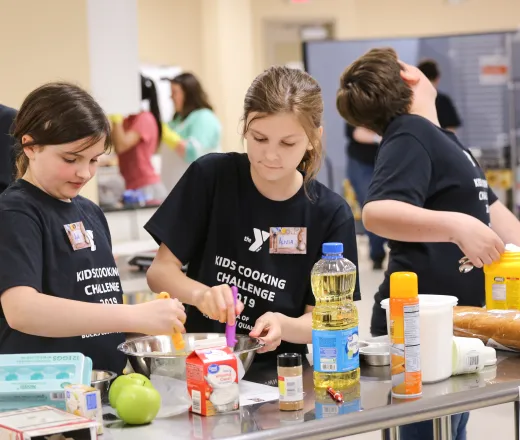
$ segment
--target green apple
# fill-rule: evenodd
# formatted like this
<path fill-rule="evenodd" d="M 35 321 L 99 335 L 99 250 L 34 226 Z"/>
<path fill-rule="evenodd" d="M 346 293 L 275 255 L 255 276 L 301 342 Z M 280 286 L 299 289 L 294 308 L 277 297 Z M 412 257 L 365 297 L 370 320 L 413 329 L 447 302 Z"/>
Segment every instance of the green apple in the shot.
<path fill-rule="evenodd" d="M 122 388 L 117 398 L 116 405 L 117 415 L 125 422 L 134 425 L 140 425 L 149 423 L 154 420 L 161 406 L 161 398 L 160 394 L 155 388 L 141 385 L 134 385 L 130 384 Z"/>
<path fill-rule="evenodd" d="M 124 387 L 131 385 L 136 385 L 144 387 L 153 388 L 151 381 L 145 376 L 141 374 L 135 373 L 131 373 L 126 375 L 122 375 L 116 378 L 111 385 L 109 391 L 109 402 L 112 408 L 116 409 L 116 404 L 119 394 Z"/>

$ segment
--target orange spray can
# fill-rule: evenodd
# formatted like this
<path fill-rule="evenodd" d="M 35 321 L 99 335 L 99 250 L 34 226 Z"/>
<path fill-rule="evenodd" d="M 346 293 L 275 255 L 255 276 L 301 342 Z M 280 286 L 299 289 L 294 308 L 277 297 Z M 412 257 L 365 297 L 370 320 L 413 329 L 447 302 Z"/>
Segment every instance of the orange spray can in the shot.
<path fill-rule="evenodd" d="M 422 395 L 422 385 L 420 351 L 420 330 L 418 284 L 417 274 L 409 272 L 396 272 L 390 276 L 390 298 L 389 311 L 392 394 L 395 398 L 415 398 Z"/>

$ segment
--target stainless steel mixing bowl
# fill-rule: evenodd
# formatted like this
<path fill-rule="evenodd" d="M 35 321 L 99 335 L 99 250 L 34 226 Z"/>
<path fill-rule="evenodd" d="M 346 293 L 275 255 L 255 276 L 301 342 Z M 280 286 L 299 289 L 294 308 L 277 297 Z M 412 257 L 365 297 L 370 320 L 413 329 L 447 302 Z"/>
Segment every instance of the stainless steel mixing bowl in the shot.
<path fill-rule="evenodd" d="M 127 355 L 130 364 L 134 372 L 142 374 L 148 377 L 152 374 L 158 374 L 185 380 L 186 376 L 185 362 L 187 357 L 194 349 L 195 341 L 203 339 L 208 339 L 220 337 L 224 337 L 224 334 L 210 333 L 189 333 L 183 335 L 185 343 L 185 349 L 182 351 L 178 351 L 174 348 L 171 337 L 167 335 L 139 337 L 128 341 L 119 345 L 118 349 Z M 240 335 L 236 334 L 237 343 L 234 348 L 234 353 L 241 361 L 246 373 L 250 366 L 258 349 L 264 346 L 258 339 L 253 339 L 246 335 Z"/>
<path fill-rule="evenodd" d="M 110 386 L 112 381 L 116 378 L 117 374 L 113 372 L 104 370 L 92 370 L 91 377 L 91 386 L 99 390 L 101 395 L 101 399 L 103 403 L 108 403 L 108 394 Z"/>

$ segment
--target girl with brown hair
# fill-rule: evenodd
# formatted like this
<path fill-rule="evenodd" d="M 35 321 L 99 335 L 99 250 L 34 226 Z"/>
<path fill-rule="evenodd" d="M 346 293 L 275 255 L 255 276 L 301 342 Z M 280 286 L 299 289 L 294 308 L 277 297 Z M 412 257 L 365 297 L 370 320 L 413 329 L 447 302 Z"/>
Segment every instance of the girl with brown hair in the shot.
<path fill-rule="evenodd" d="M 110 147 L 110 125 L 101 108 L 89 94 L 75 85 L 64 83 L 50 83 L 35 89 L 24 101 L 15 119 L 13 133 L 17 155 L 18 178 L 2 195 L 0 199 L 0 354 L 80 352 L 92 359 L 94 368 L 121 373 L 126 363 L 126 357 L 116 349 L 125 339 L 124 332 L 168 334 L 174 327 L 183 332 L 181 321 L 185 316 L 182 305 L 176 300 L 163 300 L 137 305 L 124 305 L 118 269 L 114 260 L 107 221 L 99 207 L 89 200 L 79 195 L 80 191 L 96 173 L 98 158 Z"/>
<path fill-rule="evenodd" d="M 310 283 L 310 275 L 313 264 L 321 258 L 321 247 L 324 242 L 342 242 L 346 257 L 357 265 L 357 250 L 353 216 L 350 208 L 342 198 L 316 180 L 322 157 L 322 125 L 323 101 L 318 83 L 308 73 L 285 67 L 271 67 L 255 79 L 246 94 L 243 115 L 243 136 L 247 144 L 247 154 L 230 153 L 206 155 L 193 163 L 145 228 L 161 246 L 147 276 L 151 290 L 173 292 L 182 302 L 190 305 L 186 327 L 191 332 L 223 332 L 225 323 L 237 324 L 237 331 L 263 340 L 265 346 L 259 353 L 271 352 L 270 355 L 257 356 L 255 362 L 263 360 L 272 361 L 275 354 L 281 352 L 306 353 L 306 345 L 312 341 L 312 313 L 314 298 Z M 234 306 L 230 285 L 238 286 L 240 300 Z M 307 243 L 303 251 L 297 246 L 299 237 L 292 232 L 300 227 L 300 240 Z M 189 264 L 187 276 L 180 270 L 183 264 Z M 359 300 L 359 283 L 354 297 Z"/>

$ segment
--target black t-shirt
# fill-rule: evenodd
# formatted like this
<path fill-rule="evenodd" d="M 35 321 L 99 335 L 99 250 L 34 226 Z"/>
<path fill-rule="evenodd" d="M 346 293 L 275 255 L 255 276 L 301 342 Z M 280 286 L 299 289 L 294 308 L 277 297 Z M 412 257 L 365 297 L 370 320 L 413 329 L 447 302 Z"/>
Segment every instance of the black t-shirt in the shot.
<path fill-rule="evenodd" d="M 188 276 L 208 286 L 224 284 L 236 285 L 246 308 L 237 321 L 237 333 L 248 334 L 259 317 L 269 311 L 278 312 L 291 317 L 298 317 L 304 314 L 305 306 L 315 304 L 310 284 L 310 275 L 313 264 L 321 258 L 321 247 L 323 242 L 340 242 L 344 244 L 344 255 L 357 266 L 357 251 L 354 221 L 351 209 L 341 197 L 318 182 L 312 184 L 313 201 L 309 200 L 303 188 L 287 201 L 273 201 L 262 196 L 253 183 L 250 172 L 250 164 L 246 153 L 207 154 L 192 164 L 165 201 L 145 227 L 158 243 L 164 243 L 181 262 L 188 265 Z M 307 227 L 307 253 L 303 255 L 270 254 L 269 227 Z M 188 332 L 225 332 L 224 324 L 208 319 L 194 307 L 189 307 L 186 326 Z M 277 352 L 306 352 L 306 346 L 283 343 Z M 358 281 L 355 290 L 355 299 L 360 299 Z M 266 355 L 258 355 L 255 360 L 271 358 Z"/>
<path fill-rule="evenodd" d="M 354 139 L 353 134 L 355 129 L 356 128 L 346 123 L 345 129 L 347 140 L 347 155 L 352 158 L 359 161 L 367 164 L 374 165 L 379 145 L 378 143 L 366 144 L 360 143 Z"/>
<path fill-rule="evenodd" d="M 394 200 L 437 211 L 448 211 L 464 213 L 474 217 L 486 224 L 490 223 L 489 206 L 498 199 L 489 187 L 483 172 L 471 154 L 452 133 L 441 129 L 422 117 L 413 115 L 404 115 L 395 119 L 386 130 L 377 158 L 375 170 L 366 203 L 379 200 Z M 475 269 L 466 274 L 459 273 L 459 259 L 463 257 L 462 251 L 453 243 L 417 243 L 390 241 L 390 257 L 388 271 L 376 297 L 376 302 L 389 297 L 389 275 L 398 271 L 412 271 L 418 274 L 419 292 L 423 294 L 439 294 L 457 296 L 460 305 L 482 306 L 484 302 L 484 277 L 482 269 Z M 372 332 L 377 333 L 386 333 L 385 315 L 381 312 L 381 317 L 373 320 Z"/>
<path fill-rule="evenodd" d="M 123 303 L 120 279 L 111 248 L 111 239 L 107 222 L 100 208 L 88 199 L 78 196 L 69 203 L 56 199 L 24 180 L 18 179 L 0 197 L 0 294 L 13 287 L 27 286 L 45 294 L 72 300 L 94 303 Z M 116 347 L 125 340 L 124 333 L 87 335 L 65 338 L 49 338 L 25 334 L 10 328 L 0 306 L 0 354 L 27 353 L 80 352 L 92 359 L 95 368 L 121 373 L 126 364 L 126 357 Z M 74 251 L 65 227 L 81 221 L 91 246 Z M 65 319 L 60 310 L 56 310 L 55 315 L 48 319 Z"/>
<path fill-rule="evenodd" d="M 438 91 L 436 101 L 436 109 L 439 123 L 442 128 L 459 128 L 462 124 L 456 109 L 450 97 Z"/>
<path fill-rule="evenodd" d="M 13 180 L 14 174 L 14 140 L 10 134 L 10 130 L 13 122 L 16 116 L 16 110 L 14 109 L 0 104 L 0 193 L 2 193 L 9 185 Z"/>

